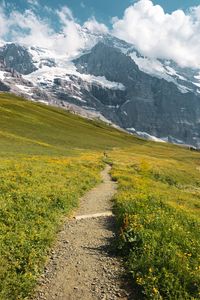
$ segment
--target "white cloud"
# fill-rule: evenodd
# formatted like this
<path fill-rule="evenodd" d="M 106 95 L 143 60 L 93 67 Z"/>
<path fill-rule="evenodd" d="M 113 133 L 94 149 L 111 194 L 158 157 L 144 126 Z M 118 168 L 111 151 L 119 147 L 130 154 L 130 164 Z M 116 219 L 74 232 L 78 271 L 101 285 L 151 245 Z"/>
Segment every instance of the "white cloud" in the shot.
<path fill-rule="evenodd" d="M 192 8 L 186 13 L 181 10 L 177 10 L 171 13 L 172 14 L 165 13 L 162 7 L 158 5 L 154 5 L 151 0 L 141 0 L 125 9 L 123 19 L 113 18 L 113 34 L 118 37 L 127 41 L 133 44 L 145 55 L 159 58 L 172 59 L 181 65 L 187 66 L 200 67 L 200 6 Z"/>
<path fill-rule="evenodd" d="M 74 19 L 72 11 L 66 6 L 63 6 L 61 10 L 57 10 L 57 13 L 60 18 L 60 20 L 61 20 L 63 24 L 68 24 L 66 23 L 70 20 L 73 21 Z"/>
<path fill-rule="evenodd" d="M 92 18 L 85 22 L 83 26 L 83 27 L 88 29 L 89 30 L 93 33 L 101 33 L 105 34 L 109 32 L 108 28 L 107 27 L 107 26 L 102 23 L 96 22 L 98 21 L 94 18 L 96 17 L 92 17 Z"/>
<path fill-rule="evenodd" d="M 7 18 L 5 14 L 4 8 L 0 6 L 0 39 L 5 39 L 5 37 L 9 32 L 9 40 L 11 41 L 20 43 L 29 46 L 37 46 L 47 48 L 61 55 L 76 55 L 81 48 L 89 47 L 92 41 L 85 39 L 81 31 L 82 28 L 81 25 L 76 22 L 70 9 L 66 6 L 54 12 L 55 17 L 57 17 L 57 21 L 60 25 L 60 33 L 56 32 L 50 25 L 48 19 L 41 19 L 34 9 L 28 9 L 22 13 L 18 11 L 13 10 Z M 45 11 L 53 14 L 52 10 L 48 11 L 45 6 Z"/>
<path fill-rule="evenodd" d="M 53 42 L 52 39 L 53 38 L 55 34 L 53 30 L 49 26 L 47 22 L 41 20 L 35 15 L 33 11 L 29 10 L 26 10 L 23 14 L 19 12 L 15 11 L 12 12 L 9 19 L 9 30 L 12 37 L 12 40 L 23 44 L 29 45 L 35 45 L 43 47 L 50 48 L 51 47 Z"/>
<path fill-rule="evenodd" d="M 39 6 L 39 4 L 38 0 L 27 0 L 27 2 L 29 5 L 38 6 Z"/>
<path fill-rule="evenodd" d="M 57 39 L 55 47 L 62 49 L 66 51 L 69 56 L 70 54 L 71 53 L 75 53 L 82 48 L 86 47 L 85 40 L 81 33 L 81 27 L 75 20 L 71 11 L 68 7 L 64 7 L 59 11 L 57 11 L 62 27 L 62 31 L 63 35 L 62 35 Z"/>
<path fill-rule="evenodd" d="M 50 20 L 43 18 L 41 19 L 37 13 L 36 5 L 40 5 L 37 0 L 26 0 L 30 5 L 30 9 L 25 10 L 23 13 L 13 9 L 7 17 L 5 14 L 5 7 L 0 5 L 0 39 L 2 39 L 9 36 L 9 41 L 17 42 L 29 46 L 37 46 L 49 49 L 61 55 L 69 56 L 78 54 L 79 50 L 85 48 L 89 48 L 95 44 L 95 37 L 93 41 L 92 36 L 88 37 L 83 31 L 87 28 L 93 33 L 107 33 L 108 29 L 104 24 L 98 23 L 94 17 L 85 22 L 82 27 L 76 20 L 71 10 L 66 5 L 59 10 L 53 11 L 46 6 L 43 8 L 46 13 L 57 18 L 57 22 L 60 26 L 60 33 L 56 32 L 50 25 Z M 32 8 L 31 8 L 33 4 L 35 6 Z"/>

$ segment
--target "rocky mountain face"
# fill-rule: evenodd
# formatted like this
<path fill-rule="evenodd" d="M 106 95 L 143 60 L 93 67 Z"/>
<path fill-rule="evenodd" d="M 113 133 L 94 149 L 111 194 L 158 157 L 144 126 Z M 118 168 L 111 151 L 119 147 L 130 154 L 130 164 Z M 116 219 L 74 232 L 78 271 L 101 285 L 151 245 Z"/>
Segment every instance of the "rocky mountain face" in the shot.
<path fill-rule="evenodd" d="M 181 140 L 189 144 L 200 142 L 199 137 L 200 122 L 199 124 L 200 108 L 200 97 L 197 97 L 193 92 L 182 93 L 174 83 L 151 76 L 141 71 L 132 59 L 119 51 L 119 50 L 100 43 L 93 48 L 91 52 L 75 60 L 75 64 L 80 73 L 92 74 L 96 76 L 105 76 L 108 80 L 120 82 L 126 87 L 120 100 L 120 105 L 116 111 L 118 121 L 120 126 L 124 128 L 128 128 L 137 131 L 141 131 L 149 133 L 154 136 L 161 138 L 166 138 L 171 136 L 178 140 Z M 115 122 L 115 115 L 112 121 Z M 118 104 L 113 102 L 114 105 Z"/>
<path fill-rule="evenodd" d="M 5 84 L 1 81 L 0 82 L 0 91 L 7 92 L 11 91 L 10 90 L 10 87 Z"/>
<path fill-rule="evenodd" d="M 33 100 L 41 100 L 53 104 L 66 107 L 79 112 L 104 118 L 126 130 L 154 140 L 159 139 L 171 142 L 189 144 L 200 148 L 200 94 L 198 87 L 200 88 L 200 71 L 181 67 L 171 61 L 154 60 L 144 57 L 132 46 L 111 36 L 101 36 L 93 48 L 82 51 L 76 59 L 68 60 L 64 57 L 56 57 L 47 50 L 32 47 L 28 48 L 13 44 L 6 44 L 0 48 L 0 90 L 21 94 Z"/>
<path fill-rule="evenodd" d="M 12 69 L 16 71 L 21 74 L 26 75 L 36 71 L 36 68 L 34 64 L 33 65 L 32 57 L 29 53 L 27 49 L 18 45 L 11 43 L 12 44 L 7 44 L 1 48 L 0 49 L 0 60 L 4 65 L 6 69 Z"/>

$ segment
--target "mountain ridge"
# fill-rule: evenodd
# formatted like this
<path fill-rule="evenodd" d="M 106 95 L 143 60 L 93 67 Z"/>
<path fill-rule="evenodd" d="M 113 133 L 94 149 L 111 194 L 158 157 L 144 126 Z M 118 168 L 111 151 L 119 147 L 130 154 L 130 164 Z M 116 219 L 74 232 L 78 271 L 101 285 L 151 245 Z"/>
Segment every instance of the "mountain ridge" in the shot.
<path fill-rule="evenodd" d="M 137 51 L 134 46 L 109 35 L 95 35 L 92 48 L 87 48 L 77 54 L 69 60 L 65 57 L 56 56 L 47 49 L 41 49 L 34 47 L 27 48 L 22 46 L 9 43 L 0 48 L 0 90 L 13 92 L 24 96 L 36 101 L 41 100 L 47 103 L 71 109 L 87 115 L 95 115 L 99 118 L 105 118 L 128 131 L 151 139 L 153 135 L 159 139 L 170 142 L 194 145 L 196 147 L 200 147 L 200 138 L 199 133 L 200 123 L 200 97 L 198 93 L 198 70 L 191 70 L 179 67 L 174 63 L 146 58 Z M 147 60 L 152 63 L 162 63 L 163 72 L 152 73 L 153 69 L 149 72 L 150 65 L 146 64 L 146 72 L 144 64 Z M 188 79 L 192 76 L 196 81 L 195 85 Z M 180 75 L 182 69 L 184 74 Z"/>

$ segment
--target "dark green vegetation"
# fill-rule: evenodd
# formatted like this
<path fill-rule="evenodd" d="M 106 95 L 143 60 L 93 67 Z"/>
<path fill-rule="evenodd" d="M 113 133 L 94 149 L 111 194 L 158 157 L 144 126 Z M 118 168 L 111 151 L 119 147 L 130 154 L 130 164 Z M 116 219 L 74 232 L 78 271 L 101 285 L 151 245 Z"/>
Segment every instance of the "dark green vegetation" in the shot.
<path fill-rule="evenodd" d="M 199 299 L 200 273 L 200 175 L 200 154 L 171 145 L 149 142 L 127 135 L 100 122 L 86 120 L 62 110 L 26 101 L 8 94 L 0 94 L 0 253 L 0 300 L 25 299 L 33 289 L 37 278 L 43 268 L 48 251 L 65 216 L 71 213 L 73 208 L 77 207 L 79 197 L 100 181 L 99 173 L 103 166 L 103 152 L 106 148 L 109 155 L 108 159 L 113 165 L 112 173 L 113 179 L 118 181 L 119 188 L 115 198 L 115 210 L 120 230 L 118 247 L 127 258 L 127 267 L 132 274 L 134 283 L 142 290 L 147 299 Z"/>

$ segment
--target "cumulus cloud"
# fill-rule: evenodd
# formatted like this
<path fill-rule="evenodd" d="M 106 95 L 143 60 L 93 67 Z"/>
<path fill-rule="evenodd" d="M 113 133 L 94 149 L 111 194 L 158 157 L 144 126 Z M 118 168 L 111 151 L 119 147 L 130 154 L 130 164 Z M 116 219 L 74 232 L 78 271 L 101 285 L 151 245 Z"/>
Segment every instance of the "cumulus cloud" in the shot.
<path fill-rule="evenodd" d="M 187 13 L 181 10 L 177 10 L 171 13 L 172 14 L 165 13 L 162 7 L 158 5 L 154 5 L 151 0 L 140 0 L 126 9 L 122 19 L 118 19 L 117 17 L 113 18 L 113 34 L 118 37 L 127 41 L 133 44 L 145 55 L 152 57 L 168 59 L 172 59 L 182 66 L 190 66 L 195 67 L 200 66 L 200 6 L 191 8 Z"/>
<path fill-rule="evenodd" d="M 106 25 L 102 23 L 96 22 L 98 21 L 94 18 L 96 17 L 92 17 L 92 18 L 85 22 L 83 26 L 83 27 L 88 29 L 89 30 L 93 33 L 101 33 L 105 34 L 109 32 L 109 31 Z"/>
<path fill-rule="evenodd" d="M 7 16 L 5 14 L 4 8 L 0 6 L 0 39 L 6 39 L 9 35 L 9 41 L 13 41 L 29 46 L 37 46 L 45 48 L 54 51 L 58 54 L 68 56 L 72 55 L 76 55 L 81 48 L 89 47 L 90 41 L 85 39 L 82 33 L 82 27 L 77 22 L 73 16 L 72 12 L 66 5 L 59 10 L 52 12 L 52 10 L 48 10 L 46 7 L 44 8 L 47 13 L 54 13 L 54 17 L 58 20 L 57 21 L 60 25 L 60 32 L 56 32 L 51 26 L 48 19 L 41 19 L 35 10 L 29 9 L 26 10 L 22 13 L 18 11 L 14 10 Z"/>
<path fill-rule="evenodd" d="M 34 10 L 31 7 L 22 13 L 13 9 L 7 17 L 5 11 L 5 7 L 0 7 L 0 39 L 2 39 L 9 36 L 9 41 L 12 41 L 29 46 L 39 46 L 56 52 L 56 54 L 65 55 L 69 56 L 78 54 L 79 50 L 84 48 L 88 48 L 94 45 L 96 39 L 87 38 L 83 30 L 88 29 L 93 33 L 107 33 L 108 29 L 104 24 L 98 23 L 94 17 L 85 22 L 82 26 L 75 19 L 71 10 L 66 5 L 59 10 L 53 11 L 47 7 L 43 7 L 44 11 L 52 17 L 52 16 L 57 20 L 57 24 L 59 24 L 60 31 L 56 32 L 51 26 L 48 18 L 40 18 L 34 6 Z M 31 5 L 39 5 L 39 2 L 34 0 L 27 0 Z"/>
<path fill-rule="evenodd" d="M 63 7 L 60 11 L 57 11 L 58 16 L 59 16 L 62 27 L 62 31 L 63 35 L 59 36 L 61 37 L 57 39 L 57 44 L 60 49 L 63 49 L 64 46 L 66 50 L 70 56 L 70 53 L 75 52 L 80 49 L 84 47 L 84 40 L 82 36 L 81 35 L 81 26 L 76 22 L 74 18 L 71 10 L 67 7 Z"/>
<path fill-rule="evenodd" d="M 54 33 L 53 29 L 50 28 L 48 23 L 39 19 L 34 13 L 34 12 L 30 10 L 26 10 L 23 14 L 17 11 L 13 11 L 11 14 L 8 22 L 10 35 L 12 40 L 23 44 L 30 45 L 35 45 L 43 47 L 50 48 L 52 45 L 52 38 L 53 38 L 55 33 Z"/>

